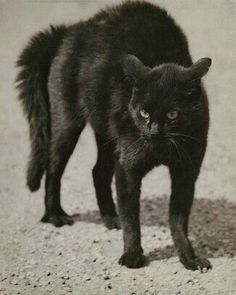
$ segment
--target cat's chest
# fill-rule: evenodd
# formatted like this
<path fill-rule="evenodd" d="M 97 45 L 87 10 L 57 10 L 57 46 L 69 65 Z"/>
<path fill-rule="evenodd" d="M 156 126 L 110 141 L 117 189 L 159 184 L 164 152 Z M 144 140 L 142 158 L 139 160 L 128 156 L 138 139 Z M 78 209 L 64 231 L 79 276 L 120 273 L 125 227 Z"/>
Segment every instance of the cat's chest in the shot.
<path fill-rule="evenodd" d="M 152 169 L 152 168 L 161 164 L 167 165 L 169 160 L 169 155 L 168 150 L 165 146 L 157 145 L 153 145 L 148 143 L 141 139 L 130 141 L 132 140 L 121 140 L 118 145 L 117 148 L 119 156 L 119 161 L 121 164 L 131 168 L 138 166 L 142 166 L 148 169 Z"/>

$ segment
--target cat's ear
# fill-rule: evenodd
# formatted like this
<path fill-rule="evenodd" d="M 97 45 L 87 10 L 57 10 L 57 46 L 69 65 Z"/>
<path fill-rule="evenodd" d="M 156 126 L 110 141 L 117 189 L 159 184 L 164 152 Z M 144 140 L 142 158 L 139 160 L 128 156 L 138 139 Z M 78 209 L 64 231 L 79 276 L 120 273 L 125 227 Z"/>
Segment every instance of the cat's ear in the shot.
<path fill-rule="evenodd" d="M 148 72 L 149 72 L 150 68 L 145 66 L 136 56 L 129 54 L 125 54 L 121 56 L 120 61 L 123 71 L 125 75 L 130 82 L 130 83 L 134 85 L 138 84 L 138 82 L 144 78 Z"/>
<path fill-rule="evenodd" d="M 189 75 L 191 80 L 200 79 L 205 75 L 206 75 L 210 67 L 212 62 L 210 58 L 202 58 L 195 62 L 189 69 Z"/>

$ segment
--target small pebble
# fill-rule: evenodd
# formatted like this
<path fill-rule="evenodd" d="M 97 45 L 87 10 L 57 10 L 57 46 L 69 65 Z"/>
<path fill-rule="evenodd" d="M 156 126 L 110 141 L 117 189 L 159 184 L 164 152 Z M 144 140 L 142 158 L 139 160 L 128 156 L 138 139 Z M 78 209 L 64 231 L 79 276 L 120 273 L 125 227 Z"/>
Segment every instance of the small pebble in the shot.
<path fill-rule="evenodd" d="M 113 273 L 112 276 L 115 277 L 119 276 L 121 274 L 119 273 L 121 272 L 117 271 Z"/>
<path fill-rule="evenodd" d="M 90 281 L 91 279 L 91 277 L 87 275 L 86 274 L 83 278 L 84 283 L 86 281 Z"/>
<path fill-rule="evenodd" d="M 25 285 L 27 286 L 31 285 L 29 280 L 26 280 Z"/>

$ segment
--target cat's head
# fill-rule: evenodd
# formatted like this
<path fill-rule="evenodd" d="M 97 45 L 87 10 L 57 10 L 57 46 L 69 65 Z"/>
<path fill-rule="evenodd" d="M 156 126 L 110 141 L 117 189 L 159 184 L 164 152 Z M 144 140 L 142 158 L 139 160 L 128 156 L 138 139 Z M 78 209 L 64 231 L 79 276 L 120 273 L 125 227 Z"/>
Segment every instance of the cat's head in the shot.
<path fill-rule="evenodd" d="M 135 124 L 139 130 L 142 137 L 153 142 L 158 141 L 170 136 L 175 133 L 184 134 L 191 133 L 191 129 L 198 124 L 200 124 L 205 110 L 201 98 L 202 91 L 201 84 L 201 78 L 208 72 L 211 62 L 211 58 L 203 58 L 199 60 L 191 66 L 187 68 L 174 63 L 167 63 L 151 68 L 146 66 L 136 57 L 130 54 L 121 56 L 121 64 L 125 75 L 132 86 L 132 96 L 129 105 L 129 110 Z"/>

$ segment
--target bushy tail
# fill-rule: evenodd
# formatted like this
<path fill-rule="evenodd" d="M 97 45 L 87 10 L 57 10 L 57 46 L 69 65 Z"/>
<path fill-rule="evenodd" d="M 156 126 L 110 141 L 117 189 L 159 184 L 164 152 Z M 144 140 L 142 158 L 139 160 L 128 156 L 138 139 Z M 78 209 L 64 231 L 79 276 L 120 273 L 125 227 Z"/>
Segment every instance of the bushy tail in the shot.
<path fill-rule="evenodd" d="M 39 189 L 41 179 L 47 166 L 48 150 L 50 131 L 49 102 L 47 84 L 49 71 L 52 61 L 55 56 L 63 37 L 68 30 L 66 26 L 61 26 L 55 27 L 51 26 L 47 31 L 41 32 L 31 38 L 30 42 L 23 51 L 17 62 L 17 66 L 22 67 L 17 77 L 16 82 L 18 83 L 17 88 L 20 90 L 19 99 L 22 102 L 23 108 L 28 120 L 30 128 L 31 148 L 31 153 L 27 173 L 27 185 L 31 191 L 35 191 Z"/>

